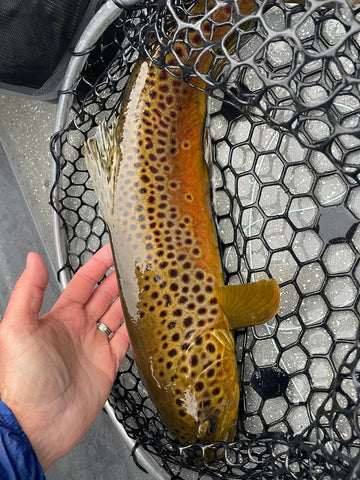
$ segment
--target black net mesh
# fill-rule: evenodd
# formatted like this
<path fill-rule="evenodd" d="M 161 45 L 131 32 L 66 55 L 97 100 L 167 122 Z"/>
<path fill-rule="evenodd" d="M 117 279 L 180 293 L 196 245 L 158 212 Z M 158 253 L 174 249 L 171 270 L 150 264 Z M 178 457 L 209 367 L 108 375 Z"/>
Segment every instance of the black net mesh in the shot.
<path fill-rule="evenodd" d="M 225 284 L 247 282 L 273 276 L 281 286 L 281 308 L 277 317 L 266 324 L 235 333 L 242 394 L 236 442 L 229 444 L 180 446 L 167 431 L 140 380 L 130 353 L 124 361 L 111 393 L 110 402 L 129 436 L 151 453 L 172 478 L 207 479 L 214 478 L 295 479 L 354 479 L 360 477 L 360 429 L 359 418 L 360 371 L 359 316 L 360 248 L 360 97 L 359 86 L 360 8 L 348 5 L 345 0 L 286 4 L 276 0 L 254 3 L 253 13 L 244 17 L 233 1 L 206 2 L 203 14 L 192 15 L 190 5 L 167 0 L 123 11 L 117 20 L 98 41 L 73 89 L 74 106 L 67 128 L 54 136 L 52 146 L 58 169 L 54 205 L 63 221 L 67 239 L 65 268 L 73 273 L 109 239 L 82 155 L 83 144 L 102 120 L 111 118 L 118 110 L 129 73 L 139 55 L 150 55 L 156 42 L 161 48 L 160 63 L 164 66 L 169 52 L 176 54 L 177 41 L 188 45 L 188 57 L 166 67 L 174 74 L 209 91 L 209 128 L 212 141 L 213 161 L 210 165 L 214 214 L 222 257 Z M 227 7 L 227 32 L 222 41 L 214 42 L 211 37 L 217 28 L 214 11 Z M 196 59 L 206 51 L 215 60 L 209 72 L 197 72 Z M 194 31 L 202 38 L 202 44 L 191 45 Z"/>

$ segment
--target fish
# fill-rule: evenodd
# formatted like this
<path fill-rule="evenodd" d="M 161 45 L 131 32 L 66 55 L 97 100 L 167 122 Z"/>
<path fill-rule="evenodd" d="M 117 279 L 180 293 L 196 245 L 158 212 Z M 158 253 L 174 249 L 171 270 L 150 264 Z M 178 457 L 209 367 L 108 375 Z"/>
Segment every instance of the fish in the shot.
<path fill-rule="evenodd" d="M 124 315 L 134 358 L 145 386 L 163 421 L 177 441 L 183 445 L 196 443 L 209 444 L 219 441 L 233 442 L 237 427 L 240 392 L 233 330 L 267 322 L 279 310 L 280 292 L 277 282 L 272 279 L 241 285 L 225 286 L 215 225 L 212 214 L 208 166 L 211 155 L 207 130 L 207 96 L 202 92 L 141 57 L 136 63 L 127 83 L 118 115 L 112 121 L 100 123 L 93 137 L 84 143 L 84 157 L 110 237 Z"/>

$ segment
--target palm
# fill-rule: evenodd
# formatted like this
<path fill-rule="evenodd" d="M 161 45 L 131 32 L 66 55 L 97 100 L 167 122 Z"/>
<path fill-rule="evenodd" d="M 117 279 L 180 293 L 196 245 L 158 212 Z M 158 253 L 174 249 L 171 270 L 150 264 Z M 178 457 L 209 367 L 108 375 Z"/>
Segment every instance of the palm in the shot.
<path fill-rule="evenodd" d="M 37 277 L 37 294 L 29 296 L 30 307 L 25 317 L 20 305 L 9 302 L 9 307 L 1 325 L 0 372 L 0 390 L 2 398 L 14 412 L 33 445 L 41 463 L 45 469 L 72 448 L 91 425 L 103 406 L 113 383 L 119 364 L 126 352 L 128 345 L 126 330 L 122 326 L 109 344 L 104 334 L 96 329 L 96 322 L 99 318 L 114 331 L 123 319 L 119 298 L 113 301 L 117 294 L 116 278 L 114 272 L 94 291 L 94 286 L 111 265 L 112 259 L 108 246 L 77 273 L 50 312 L 39 318 L 37 313 L 40 309 L 42 296 L 40 291 L 45 282 Z M 24 298 L 25 285 L 21 285 L 21 278 L 12 295 L 20 292 Z M 20 320 L 26 328 L 19 329 Z"/>

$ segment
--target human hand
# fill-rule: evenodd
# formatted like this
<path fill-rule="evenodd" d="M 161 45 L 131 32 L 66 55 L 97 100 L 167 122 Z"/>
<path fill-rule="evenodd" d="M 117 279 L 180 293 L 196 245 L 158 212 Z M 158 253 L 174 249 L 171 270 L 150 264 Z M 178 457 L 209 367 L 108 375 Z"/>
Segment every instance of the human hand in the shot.
<path fill-rule="evenodd" d="M 106 245 L 89 260 L 74 276 L 49 312 L 39 317 L 44 294 L 48 281 L 48 274 L 45 264 L 38 254 L 32 252 L 28 255 L 26 268 L 16 284 L 0 327 L 0 397 L 12 411 L 29 439 L 44 471 L 65 454 L 78 442 L 92 424 L 103 407 L 112 386 L 120 363 L 124 357 L 129 345 L 128 335 L 124 324 L 119 328 L 109 343 L 105 334 L 97 329 L 96 323 L 99 319 L 113 331 L 119 327 L 123 317 L 115 271 L 113 272 L 94 290 L 96 284 L 113 264 L 110 245 Z"/>

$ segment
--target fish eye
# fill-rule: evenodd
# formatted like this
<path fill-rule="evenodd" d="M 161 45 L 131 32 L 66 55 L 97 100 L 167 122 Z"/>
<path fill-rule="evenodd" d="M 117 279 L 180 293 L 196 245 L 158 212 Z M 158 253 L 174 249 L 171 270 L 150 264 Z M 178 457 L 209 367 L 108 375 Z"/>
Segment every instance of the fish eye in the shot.
<path fill-rule="evenodd" d="M 216 428 L 216 422 L 213 420 L 209 420 L 208 427 L 207 432 L 208 430 L 208 434 L 210 434 L 210 435 L 214 433 Z"/>

